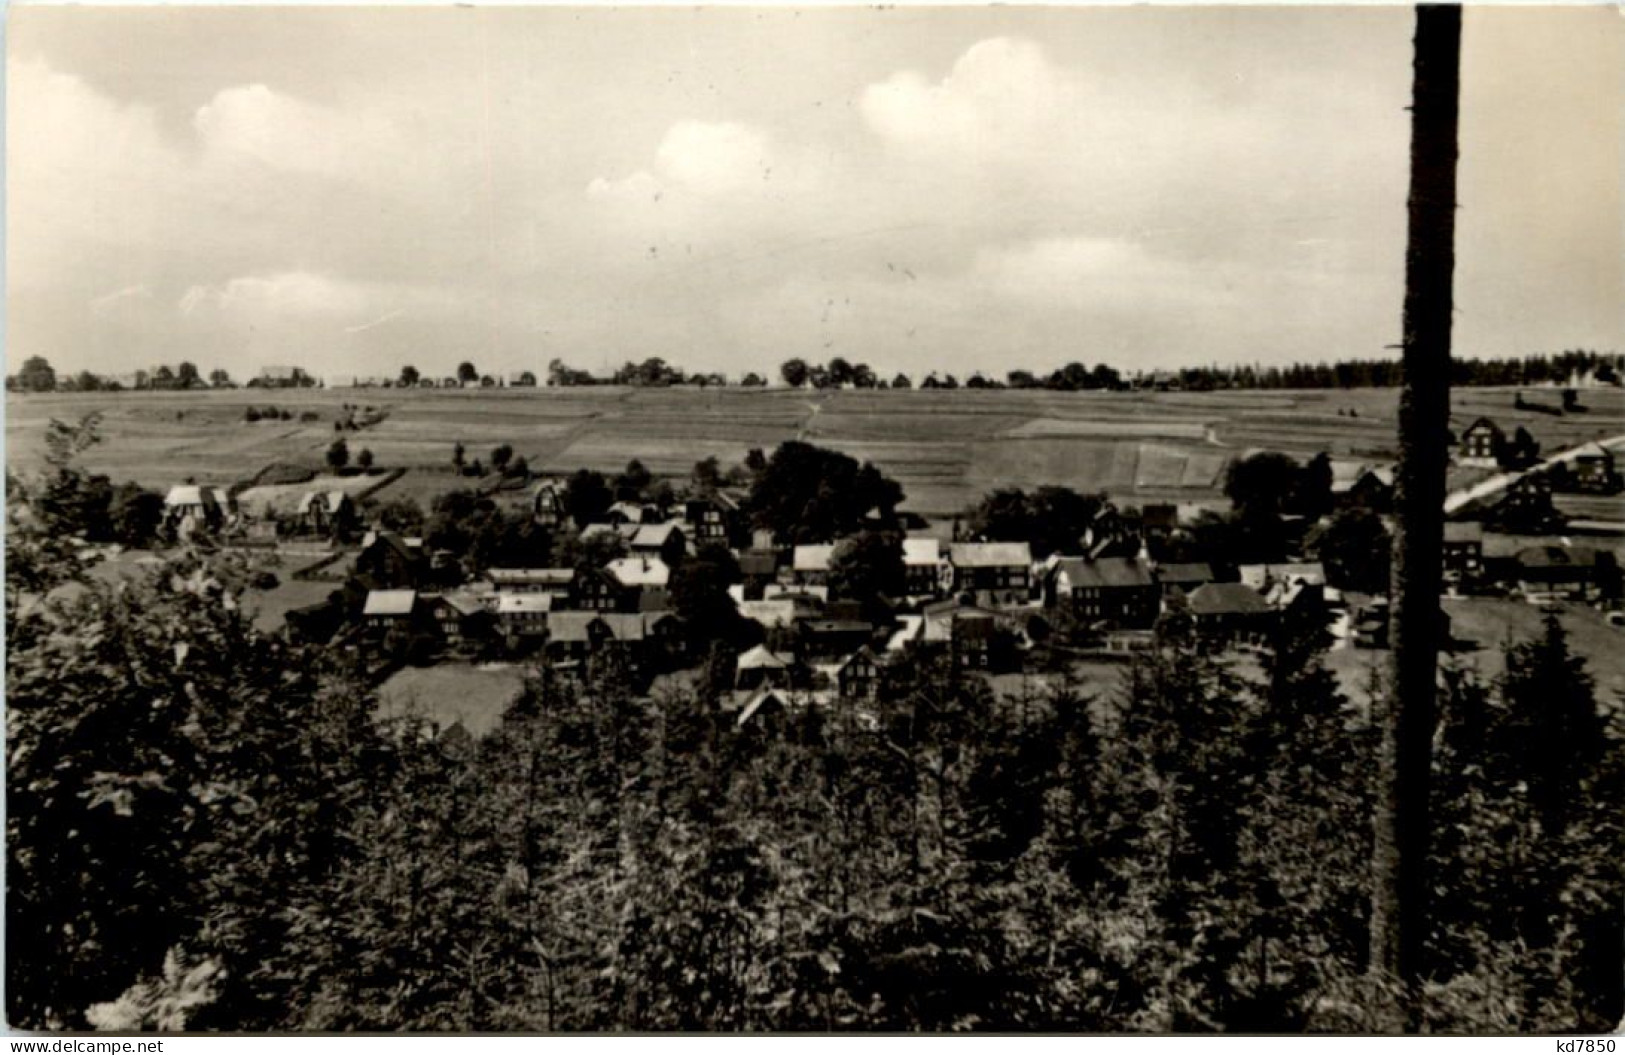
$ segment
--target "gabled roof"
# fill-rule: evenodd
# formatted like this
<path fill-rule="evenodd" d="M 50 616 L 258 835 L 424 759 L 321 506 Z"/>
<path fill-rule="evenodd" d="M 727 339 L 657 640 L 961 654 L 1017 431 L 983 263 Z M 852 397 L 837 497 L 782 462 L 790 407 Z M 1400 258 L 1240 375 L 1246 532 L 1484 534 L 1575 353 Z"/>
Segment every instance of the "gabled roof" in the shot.
<path fill-rule="evenodd" d="M 486 573 L 491 582 L 496 585 L 567 585 L 573 582 L 576 576 L 576 568 L 490 568 Z"/>
<path fill-rule="evenodd" d="M 1117 557 L 1107 557 L 1091 560 L 1072 558 L 1063 558 L 1056 562 L 1056 575 L 1065 575 L 1072 588 L 1121 588 L 1144 587 L 1153 585 L 1150 569 L 1146 562 L 1137 558 Z"/>
<path fill-rule="evenodd" d="M 1551 568 L 1574 567 L 1585 568 L 1594 567 L 1597 562 L 1597 551 L 1588 547 L 1536 546 L 1519 550 L 1516 559 L 1522 568 Z"/>
<path fill-rule="evenodd" d="M 555 600 L 553 595 L 541 593 L 508 593 L 498 596 L 497 609 L 498 615 L 515 615 L 550 611 Z"/>
<path fill-rule="evenodd" d="M 834 544 L 795 545 L 793 552 L 792 569 L 797 572 L 828 571 L 835 548 Z"/>
<path fill-rule="evenodd" d="M 642 641 L 656 624 L 669 616 L 650 613 L 603 613 L 576 611 L 550 612 L 548 622 L 550 639 L 554 642 L 587 642 L 591 640 L 591 628 L 595 623 L 603 626 L 614 640 L 625 642 Z"/>
<path fill-rule="evenodd" d="M 392 531 L 383 530 L 369 533 L 363 540 L 363 551 L 375 545 L 382 545 L 395 550 L 407 560 L 416 560 L 422 553 L 422 540 L 409 538 Z"/>
<path fill-rule="evenodd" d="M 1261 590 L 1273 582 L 1302 582 L 1314 585 L 1325 585 L 1325 567 L 1319 562 L 1288 562 L 1284 563 L 1243 565 L 1238 568 L 1240 582 L 1256 590 Z"/>
<path fill-rule="evenodd" d="M 417 596 L 416 591 L 408 589 L 369 590 L 363 609 L 363 616 L 404 616 L 412 614 Z"/>
<path fill-rule="evenodd" d="M 739 656 L 735 666 L 739 670 L 760 670 L 765 669 L 788 670 L 792 665 L 791 661 L 767 649 L 765 645 L 757 645 Z"/>
<path fill-rule="evenodd" d="M 445 593 L 434 599 L 452 608 L 465 617 L 476 615 L 484 611 L 484 606 L 476 596 L 466 591 L 459 590 Z"/>
<path fill-rule="evenodd" d="M 680 525 L 673 521 L 659 524 L 641 524 L 630 540 L 631 547 L 640 548 L 658 549 L 665 546 L 675 536 L 681 538 L 682 534 Z"/>
<path fill-rule="evenodd" d="M 624 586 L 632 587 L 667 586 L 670 578 L 670 568 L 666 563 L 658 558 L 635 556 L 628 556 L 611 561 L 604 570 Z"/>
<path fill-rule="evenodd" d="M 298 504 L 297 510 L 301 515 L 310 512 L 313 506 L 319 505 L 328 513 L 338 513 L 349 499 L 345 492 L 337 490 L 307 492 L 302 496 Z"/>
<path fill-rule="evenodd" d="M 580 540 L 585 541 L 603 535 L 611 535 L 629 541 L 635 536 L 641 525 L 633 524 L 610 524 L 601 522 L 587 525 L 580 531 Z"/>
<path fill-rule="evenodd" d="M 953 565 L 960 568 L 1027 566 L 1031 564 L 1031 549 L 1027 542 L 961 542 L 950 544 L 949 560 Z"/>
<path fill-rule="evenodd" d="M 641 523 L 647 507 L 639 502 L 623 501 L 616 502 L 609 507 L 606 514 L 614 514 L 622 516 L 634 523 Z"/>
<path fill-rule="evenodd" d="M 1390 466 L 1340 460 L 1334 460 L 1331 465 L 1332 473 L 1331 492 L 1336 493 L 1346 493 L 1369 477 L 1374 477 L 1378 482 L 1387 487 L 1393 487 L 1395 477 L 1393 468 Z"/>
<path fill-rule="evenodd" d="M 1165 584 L 1199 584 L 1214 581 L 1214 574 L 1210 565 L 1206 563 L 1176 563 L 1160 565 L 1155 572 L 1156 581 Z"/>
<path fill-rule="evenodd" d="M 1487 417 L 1479 417 L 1461 433 L 1463 440 L 1468 434 L 1483 428 L 1490 429 L 1495 435 L 1504 435 L 1504 431 L 1497 424 Z"/>
<path fill-rule="evenodd" d="M 902 543 L 904 563 L 906 567 L 938 566 L 944 562 L 940 540 L 933 538 L 905 538 Z"/>
<path fill-rule="evenodd" d="M 1243 614 L 1261 614 L 1271 611 L 1270 606 L 1260 594 L 1251 587 L 1241 583 L 1208 583 L 1198 587 L 1187 596 L 1191 613 L 1198 615 Z"/>
<path fill-rule="evenodd" d="M 1586 460 L 1601 459 L 1611 461 L 1615 458 L 1613 453 L 1596 441 L 1591 441 L 1576 449 L 1573 456 L 1577 460 Z"/>
<path fill-rule="evenodd" d="M 176 485 L 171 488 L 165 498 L 165 506 L 206 506 L 219 505 L 213 489 L 196 485 Z"/>
<path fill-rule="evenodd" d="M 736 720 L 736 725 L 742 727 L 756 715 L 765 710 L 776 708 L 787 709 L 788 703 L 784 696 L 772 689 L 767 689 L 753 695 L 744 703 Z"/>

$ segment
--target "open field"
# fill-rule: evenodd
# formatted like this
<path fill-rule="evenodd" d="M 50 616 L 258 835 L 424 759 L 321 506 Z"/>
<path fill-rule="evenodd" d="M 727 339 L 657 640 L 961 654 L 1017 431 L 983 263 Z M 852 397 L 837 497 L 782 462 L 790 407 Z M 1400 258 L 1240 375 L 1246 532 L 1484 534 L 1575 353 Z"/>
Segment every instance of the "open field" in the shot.
<path fill-rule="evenodd" d="M 859 391 L 595 388 L 568 389 L 429 390 L 347 389 L 7 396 L 7 466 L 20 470 L 39 465 L 47 420 L 102 411 L 104 442 L 85 459 L 92 469 L 158 489 L 187 478 L 222 485 L 246 479 L 272 461 L 319 466 L 346 404 L 378 407 L 388 414 L 379 424 L 345 435 L 353 453 L 369 447 L 380 467 L 412 469 L 386 493 L 425 499 L 464 482 L 448 470 L 454 445 L 463 442 L 472 460 L 507 442 L 537 470 L 561 473 L 584 467 L 615 471 L 636 456 L 658 474 L 684 475 L 696 460 L 713 454 L 726 465 L 741 460 L 748 450 L 798 437 L 874 461 L 905 486 L 908 508 L 928 516 L 952 515 L 991 487 L 1057 483 L 1134 500 L 1212 501 L 1231 458 L 1265 447 L 1304 457 L 1323 449 L 1342 459 L 1379 459 L 1393 455 L 1395 390 L 1062 393 L 1039 390 Z M 1464 389 L 1455 393 L 1455 430 L 1486 414 L 1509 430 L 1522 423 L 1550 450 L 1625 431 L 1625 391 L 1587 390 L 1580 395 L 1587 412 L 1562 415 L 1515 409 L 1512 389 Z M 292 411 L 293 421 L 244 422 L 244 408 L 269 404 Z M 1525 399 L 1554 409 L 1561 401 L 1556 389 L 1525 389 Z"/>

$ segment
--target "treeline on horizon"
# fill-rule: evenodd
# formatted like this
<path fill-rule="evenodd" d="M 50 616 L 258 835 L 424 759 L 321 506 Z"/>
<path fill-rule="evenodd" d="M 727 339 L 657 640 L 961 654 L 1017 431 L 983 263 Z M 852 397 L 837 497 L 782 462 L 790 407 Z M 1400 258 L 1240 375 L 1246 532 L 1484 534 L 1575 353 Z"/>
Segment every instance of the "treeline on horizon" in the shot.
<path fill-rule="evenodd" d="M 900 371 L 888 379 L 867 364 L 836 357 L 823 364 L 792 357 L 779 366 L 779 380 L 787 387 L 825 389 L 1039 389 L 1067 391 L 1175 388 L 1192 391 L 1341 389 L 1398 387 L 1403 377 L 1399 360 L 1355 359 L 1268 366 L 1257 364 L 1217 365 L 1125 373 L 1103 362 L 1091 367 L 1075 361 L 1046 373 L 1016 367 L 1000 377 L 977 370 L 964 379 L 950 372 L 931 371 L 920 379 Z M 1451 360 L 1451 383 L 1459 388 L 1592 383 L 1620 386 L 1625 355 L 1581 349 L 1519 357 Z M 628 363 L 602 376 L 553 359 L 545 371 L 549 387 L 623 386 L 642 387 L 767 387 L 770 381 L 753 370 L 734 380 L 719 371 L 690 373 L 658 356 Z M 34 356 L 6 379 L 7 391 L 120 391 L 124 386 L 113 378 L 86 371 L 59 375 L 43 357 Z M 223 369 L 212 370 L 206 381 L 193 364 L 183 362 L 176 370 L 137 371 L 137 390 L 178 390 L 239 387 Z M 492 388 L 500 382 L 465 363 L 458 366 L 458 383 L 474 380 Z M 383 381 L 385 387 L 416 387 L 424 375 L 408 364 L 397 379 Z M 320 384 L 312 375 L 295 368 L 291 386 L 308 387 Z M 246 386 L 290 384 L 286 379 L 270 382 L 256 376 Z M 534 384 L 534 375 L 526 371 L 518 385 Z"/>

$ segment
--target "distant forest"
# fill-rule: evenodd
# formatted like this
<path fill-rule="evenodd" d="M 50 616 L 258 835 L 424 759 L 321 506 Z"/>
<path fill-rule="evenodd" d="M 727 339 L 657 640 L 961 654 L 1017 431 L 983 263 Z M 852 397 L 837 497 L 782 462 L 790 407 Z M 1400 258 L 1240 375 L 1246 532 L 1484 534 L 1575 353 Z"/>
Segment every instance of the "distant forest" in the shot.
<path fill-rule="evenodd" d="M 779 378 L 787 387 L 823 389 L 1042 389 L 1062 391 L 1151 389 L 1214 390 L 1339 389 L 1399 386 L 1402 372 L 1399 360 L 1349 360 L 1269 366 L 1252 364 L 1124 373 L 1104 362 L 1091 367 L 1075 361 L 1046 373 L 1016 368 L 1000 377 L 980 371 L 962 379 L 951 373 L 933 371 L 918 379 L 900 371 L 888 380 L 867 364 L 836 357 L 820 364 L 793 357 L 780 365 Z M 1578 349 L 1518 358 L 1453 360 L 1451 384 L 1459 387 L 1482 386 L 1621 384 L 1625 355 Z M 177 390 L 239 387 L 223 369 L 213 370 L 206 380 L 192 363 L 137 372 L 127 382 L 86 372 L 59 375 L 43 357 L 34 356 L 6 379 L 7 391 L 60 391 Z M 555 387 L 619 385 L 638 387 L 766 387 L 769 379 L 751 371 L 734 380 L 719 372 L 690 373 L 658 356 L 639 363 L 629 362 L 602 377 L 555 359 L 548 364 L 545 384 Z M 526 370 L 507 383 L 464 362 L 443 386 L 526 387 L 536 384 L 536 375 Z M 307 372 L 296 368 L 249 379 L 246 387 L 307 387 L 319 383 Z M 377 387 L 441 387 L 408 364 L 397 379 L 379 379 Z"/>

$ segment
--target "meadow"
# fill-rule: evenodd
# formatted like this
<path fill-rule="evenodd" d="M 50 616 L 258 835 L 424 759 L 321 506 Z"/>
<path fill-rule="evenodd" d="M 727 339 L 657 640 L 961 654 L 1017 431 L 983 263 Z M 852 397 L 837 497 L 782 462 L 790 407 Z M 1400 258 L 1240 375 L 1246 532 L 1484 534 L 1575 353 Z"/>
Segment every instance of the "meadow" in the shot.
<path fill-rule="evenodd" d="M 425 499 L 464 482 L 450 469 L 454 446 L 464 444 L 470 461 L 506 442 L 538 472 L 563 474 L 582 467 L 614 471 L 636 457 L 657 475 L 684 476 L 696 460 L 709 456 L 734 465 L 750 451 L 797 437 L 873 461 L 904 485 L 909 510 L 934 518 L 952 516 L 992 487 L 1061 484 L 1133 501 L 1217 503 L 1227 462 L 1254 450 L 1274 448 L 1305 458 L 1323 449 L 1344 460 L 1382 460 L 1393 456 L 1397 393 L 1390 389 L 1192 392 L 1053 392 L 1041 390 L 827 391 L 773 389 L 605 388 L 464 390 L 334 389 L 7 395 L 6 464 L 15 471 L 39 466 L 47 421 L 101 412 L 104 441 L 86 455 L 90 469 L 157 489 L 185 480 L 222 485 L 245 482 L 270 464 L 297 464 L 317 469 L 348 407 L 376 407 L 382 421 L 344 434 L 353 456 L 366 447 L 379 467 L 410 470 L 384 493 Z M 1512 389 L 1463 389 L 1455 392 L 1452 428 L 1460 430 L 1484 414 L 1509 430 L 1524 424 L 1549 451 L 1625 431 L 1625 391 L 1584 390 L 1584 411 L 1559 415 L 1556 389 L 1525 389 L 1525 399 L 1548 410 L 1515 409 Z M 291 420 L 245 421 L 245 408 L 270 405 L 291 411 Z"/>

